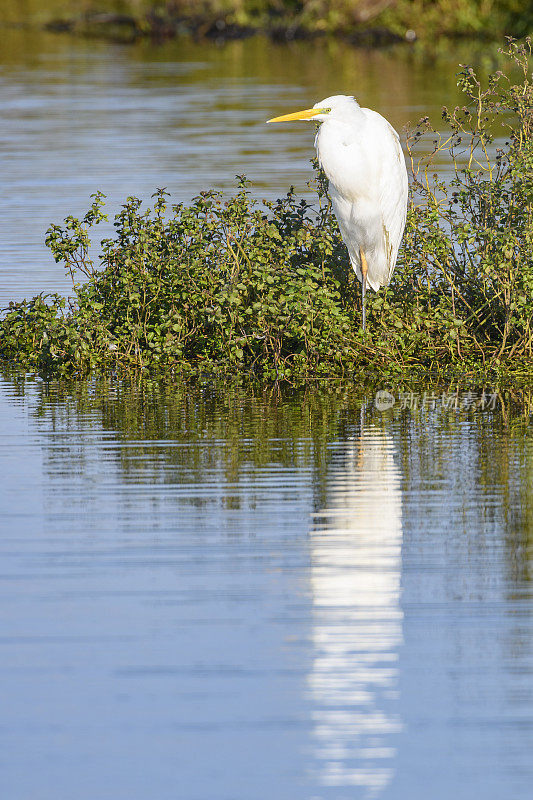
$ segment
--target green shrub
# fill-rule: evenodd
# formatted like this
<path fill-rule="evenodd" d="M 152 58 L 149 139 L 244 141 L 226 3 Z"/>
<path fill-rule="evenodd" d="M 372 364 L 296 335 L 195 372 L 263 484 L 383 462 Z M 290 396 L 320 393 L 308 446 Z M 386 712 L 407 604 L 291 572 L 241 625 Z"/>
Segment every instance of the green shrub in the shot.
<path fill-rule="evenodd" d="M 510 41 L 506 53 L 521 71 L 523 82 L 514 86 L 501 71 L 491 76 L 483 89 L 472 67 L 462 67 L 458 83 L 469 101 L 468 105 L 453 110 L 443 109 L 443 120 L 450 133 L 435 136 L 433 151 L 417 160 L 416 150 L 427 122 L 423 121 L 408 137 L 408 149 L 411 157 L 414 201 L 410 208 L 405 250 L 407 270 L 416 276 L 419 285 L 428 285 L 441 296 L 437 306 L 453 313 L 458 329 L 447 333 L 457 341 L 457 357 L 502 365 L 507 369 L 531 369 L 533 334 L 533 88 L 527 74 L 532 41 L 528 38 L 523 45 Z M 445 152 L 453 165 L 454 177 L 450 184 L 432 175 L 434 160 Z M 496 149 L 493 145 L 496 134 L 507 137 L 507 141 Z"/>
<path fill-rule="evenodd" d="M 492 76 L 484 89 L 471 68 L 464 67 L 458 77 L 469 104 L 443 113 L 447 136 L 432 131 L 424 119 L 406 137 L 414 175 L 402 257 L 390 287 L 369 298 L 367 333 L 361 331 L 360 293 L 330 209 L 323 178 L 317 175 L 318 207 L 297 198 L 292 190 L 282 200 L 261 205 L 251 199 L 245 178 L 240 178 L 236 194 L 227 201 L 217 192 L 203 192 L 189 207 L 181 204 L 167 208 L 167 192 L 157 190 L 153 210 L 142 211 L 140 201 L 130 197 L 115 219 L 115 237 L 102 242 L 101 262 L 96 269 L 89 256 L 89 230 L 104 218 L 102 194 L 93 195 L 93 204 L 83 220 L 67 217 L 63 226 L 51 225 L 46 240 L 57 261 L 62 261 L 74 280 L 74 297 L 68 301 L 53 295 L 10 305 L 0 325 L 0 356 L 29 368 L 67 375 L 134 369 L 192 374 L 204 373 L 249 374 L 271 379 L 355 375 L 364 371 L 384 376 L 505 373 L 517 376 L 531 374 L 533 339 L 533 138 L 533 91 L 528 76 L 529 40 L 523 46 L 511 41 L 507 54 L 522 71 L 522 83 L 512 84 L 502 72 Z M 447 184 L 432 174 L 434 161 L 445 153 L 454 167 L 453 180 Z M 495 151 L 492 143 L 504 124 L 508 141 Z M 433 150 L 427 155 L 427 133 L 435 140 Z M 75 282 L 81 271 L 86 281 Z"/>

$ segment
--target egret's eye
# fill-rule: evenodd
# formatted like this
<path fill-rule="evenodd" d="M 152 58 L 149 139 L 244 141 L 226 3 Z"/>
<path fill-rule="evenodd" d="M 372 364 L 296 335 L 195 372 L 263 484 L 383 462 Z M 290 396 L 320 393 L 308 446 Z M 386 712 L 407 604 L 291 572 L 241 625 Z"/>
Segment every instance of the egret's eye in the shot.
<path fill-rule="evenodd" d="M 331 112 L 331 108 L 325 108 L 321 109 L 322 113 L 329 113 Z"/>

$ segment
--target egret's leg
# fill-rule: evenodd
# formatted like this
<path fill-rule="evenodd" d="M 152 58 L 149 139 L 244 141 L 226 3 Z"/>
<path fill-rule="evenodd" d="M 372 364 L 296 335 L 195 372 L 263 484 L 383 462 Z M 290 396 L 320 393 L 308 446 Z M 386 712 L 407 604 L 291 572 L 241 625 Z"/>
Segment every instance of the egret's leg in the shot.
<path fill-rule="evenodd" d="M 360 249 L 361 266 L 362 280 L 362 327 L 364 332 L 366 325 L 366 304 L 365 306 L 366 290 L 367 277 L 368 267 L 366 257 L 363 250 Z"/>

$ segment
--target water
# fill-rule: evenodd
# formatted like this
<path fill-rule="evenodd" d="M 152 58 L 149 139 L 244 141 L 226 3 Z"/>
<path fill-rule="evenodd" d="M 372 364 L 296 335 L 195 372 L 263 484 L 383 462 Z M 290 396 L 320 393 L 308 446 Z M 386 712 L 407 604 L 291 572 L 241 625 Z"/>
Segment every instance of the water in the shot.
<path fill-rule="evenodd" d="M 299 392 L 276 388 L 245 390 L 209 383 L 193 386 L 81 381 L 68 386 L 4 374 L 0 381 L 0 696 L 0 793 L 10 800 L 214 800 L 445 800 L 530 800 L 533 775 L 533 595 L 533 445 L 526 410 L 532 399 L 471 411 L 462 392 L 458 409 L 442 397 L 433 409 L 414 409 L 407 394 L 383 413 L 375 409 L 372 394 L 343 383 Z M 313 135 L 308 127 L 267 128 L 263 120 L 340 91 L 353 91 L 361 103 L 381 110 L 396 127 L 458 100 L 452 72 L 461 55 L 424 62 L 400 51 L 372 52 L 317 42 L 278 47 L 259 39 L 216 47 L 185 42 L 123 46 L 16 30 L 2 31 L 0 140 L 4 196 L 0 256 L 0 292 L 4 301 L 47 291 L 68 291 L 68 283 L 41 243 L 48 223 L 85 210 L 89 194 L 100 188 L 109 195 L 112 212 L 129 193 L 147 199 L 156 186 L 167 186 L 176 200 L 187 200 L 203 188 L 230 189 L 234 173 L 248 173 L 259 196 L 283 194 L 290 182 L 305 193 Z"/>
<path fill-rule="evenodd" d="M 410 410 L 375 411 L 371 398 L 346 385 L 296 392 L 237 390 L 214 384 L 190 388 L 81 383 L 72 388 L 5 377 L 2 383 L 0 467 L 2 471 L 2 573 L 0 774 L 5 798 L 54 800 L 58 797 L 203 800 L 293 800 L 361 798 L 530 798 L 533 775 L 533 591 L 533 440 L 521 425 L 512 433 L 500 411 Z"/>

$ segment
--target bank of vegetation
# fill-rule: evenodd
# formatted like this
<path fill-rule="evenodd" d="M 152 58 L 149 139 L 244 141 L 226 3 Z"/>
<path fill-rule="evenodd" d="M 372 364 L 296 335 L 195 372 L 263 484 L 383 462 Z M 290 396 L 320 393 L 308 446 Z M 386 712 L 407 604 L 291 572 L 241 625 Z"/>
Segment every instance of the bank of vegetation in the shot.
<path fill-rule="evenodd" d="M 29 369 L 59 375 L 138 371 L 179 375 L 238 374 L 269 379 L 374 375 L 398 379 L 407 375 L 486 378 L 500 375 L 523 381 L 533 378 L 533 90 L 528 70 L 532 42 L 510 42 L 507 55 L 522 72 L 517 83 L 499 71 L 483 87 L 472 68 L 463 67 L 458 78 L 465 95 L 465 106 L 443 111 L 445 134 L 436 133 L 424 119 L 406 137 L 412 168 L 411 197 L 403 246 L 391 286 L 369 297 L 367 332 L 361 330 L 360 286 L 353 275 L 319 172 L 317 179 L 317 204 L 311 205 L 291 192 L 276 202 L 260 204 L 251 198 L 245 178 L 241 178 L 236 192 L 228 201 L 215 191 L 204 192 L 189 205 L 172 205 L 163 189 L 156 192 L 152 210 L 143 210 L 138 199 L 129 198 L 115 219 L 115 236 L 102 242 L 100 263 L 94 264 L 89 256 L 91 229 L 104 219 L 103 197 L 97 193 L 84 219 L 70 218 L 48 230 L 47 243 L 57 261 L 62 261 L 73 278 L 73 298 L 43 295 L 10 305 L 0 321 L 0 357 Z M 436 160 L 448 159 L 454 176 L 445 183 L 434 175 Z M 434 146 L 428 155 L 428 135 Z"/>
<path fill-rule="evenodd" d="M 505 35 L 524 36 L 533 30 L 533 7 L 519 0 L 76 0 L 66 4 L 63 13 L 54 13 L 47 24 L 54 30 L 67 30 L 83 34 L 128 39 L 144 36 L 168 37 L 186 33 L 221 40 L 244 37 L 260 32 L 282 40 L 322 35 L 334 35 L 346 37 L 357 43 L 383 43 L 418 38 L 425 40 L 438 36 L 459 37 L 478 37 L 500 39 Z"/>

